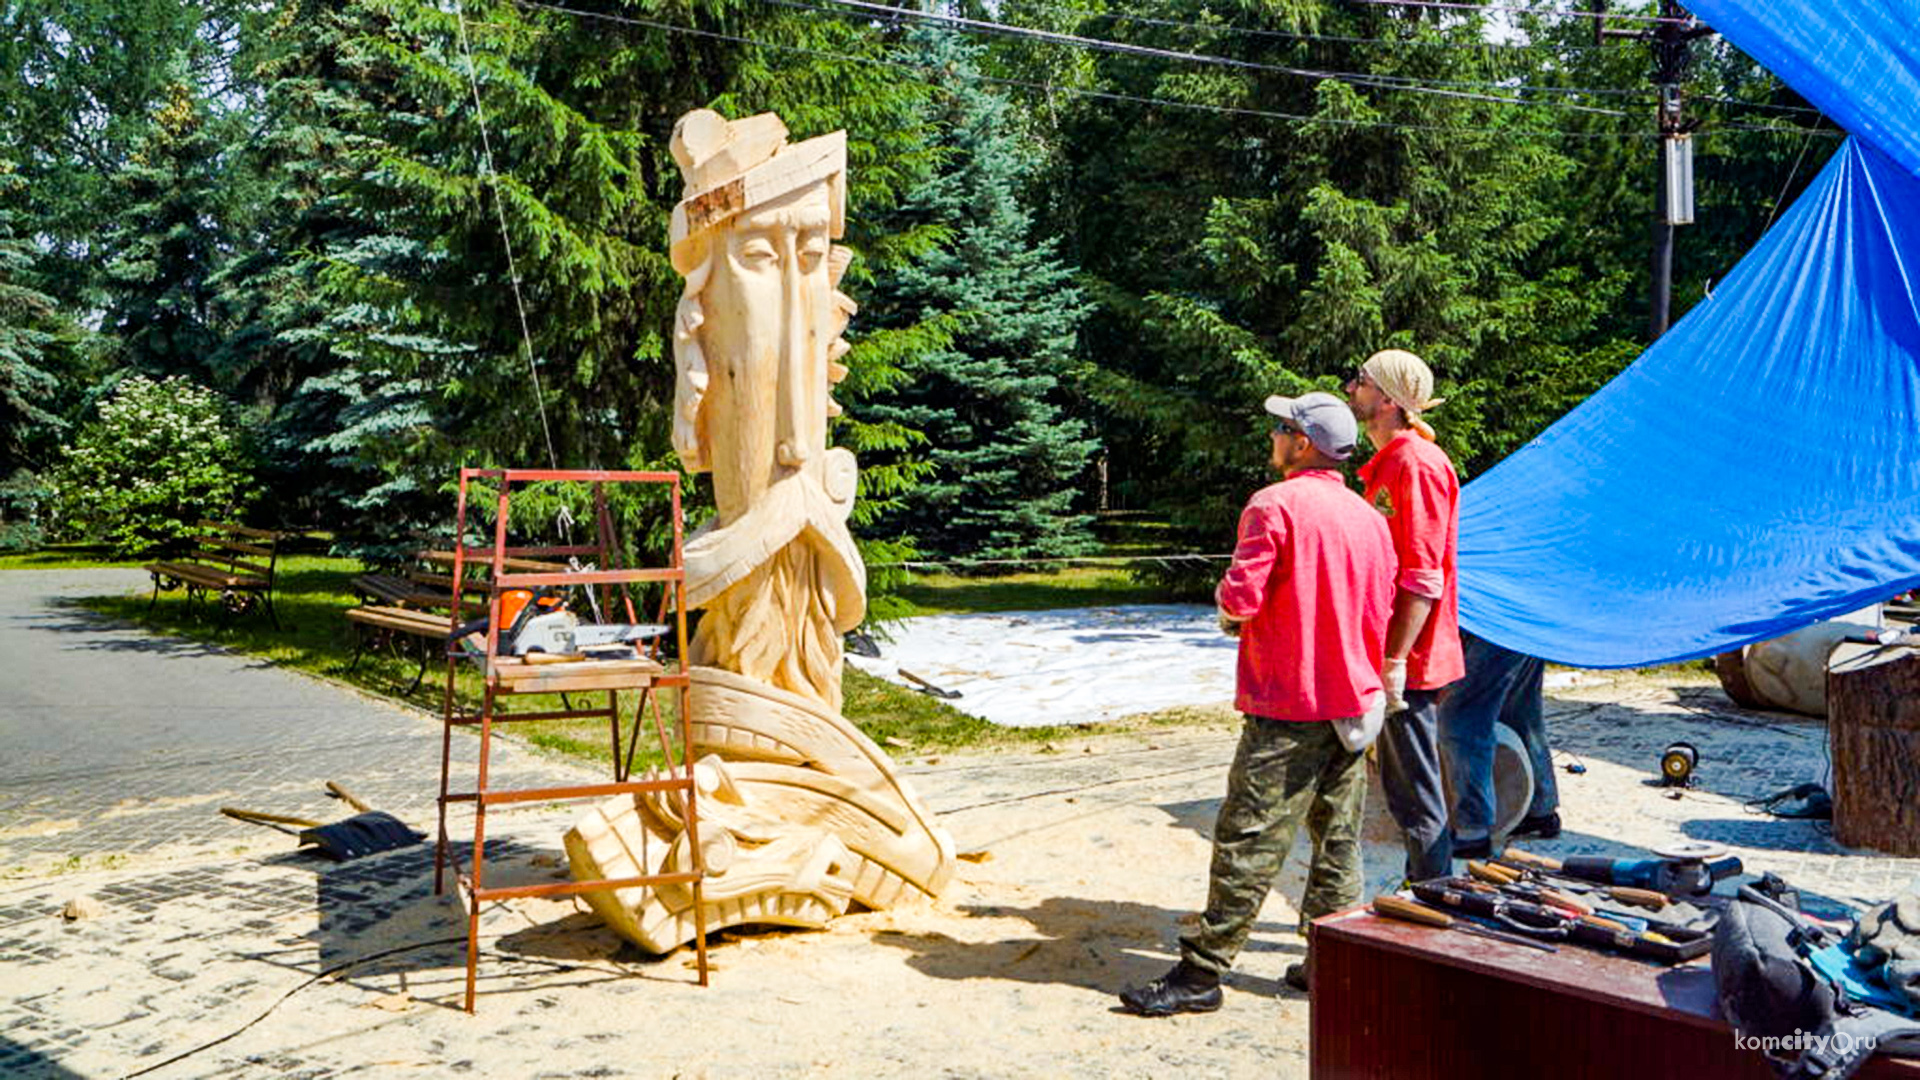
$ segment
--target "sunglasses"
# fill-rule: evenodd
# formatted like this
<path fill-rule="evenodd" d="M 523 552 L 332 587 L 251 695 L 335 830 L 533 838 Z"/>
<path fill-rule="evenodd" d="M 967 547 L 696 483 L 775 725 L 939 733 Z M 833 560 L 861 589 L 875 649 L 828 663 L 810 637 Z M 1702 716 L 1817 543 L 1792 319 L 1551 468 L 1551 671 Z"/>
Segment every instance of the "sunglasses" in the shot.
<path fill-rule="evenodd" d="M 1273 434 L 1284 437 L 1290 437 L 1303 434 L 1302 430 L 1290 423 L 1282 421 L 1276 424 L 1273 429 Z"/>

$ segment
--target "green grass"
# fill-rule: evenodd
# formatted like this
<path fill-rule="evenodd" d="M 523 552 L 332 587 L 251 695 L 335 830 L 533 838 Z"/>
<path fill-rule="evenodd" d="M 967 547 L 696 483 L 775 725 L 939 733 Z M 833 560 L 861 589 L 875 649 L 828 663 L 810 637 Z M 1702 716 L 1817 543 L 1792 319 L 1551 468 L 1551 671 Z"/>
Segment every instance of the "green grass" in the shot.
<path fill-rule="evenodd" d="M 0 570 L 19 569 L 80 569 L 100 567 L 128 567 L 140 565 L 144 560 L 131 558 L 123 559 L 111 558 L 105 545 L 93 544 L 57 544 L 35 552 L 0 553 Z"/>
<path fill-rule="evenodd" d="M 163 593 L 149 611 L 150 591 L 80 601 L 89 610 L 164 633 L 213 643 L 392 698 L 401 698 L 418 664 L 412 657 L 371 650 L 354 667 L 352 627 L 343 613 L 357 602 L 349 583 L 363 569 L 356 560 L 315 555 L 282 556 L 276 580 L 275 605 L 282 626 L 277 631 L 258 610 L 223 622 L 216 607 L 205 603 L 190 607 L 181 592 Z M 1141 722 L 1006 729 L 961 712 L 939 700 L 847 667 L 843 675 L 844 715 L 890 752 L 922 755 L 967 748 L 1044 744 L 1070 736 L 1139 729 Z M 1029 573 L 1000 578 L 931 576 L 913 585 L 916 607 L 925 612 L 1003 611 L 1097 604 L 1152 602 L 1157 594 L 1132 583 L 1122 570 L 1072 569 L 1053 574 Z M 604 767 L 614 756 L 608 726 L 602 718 L 508 722 L 494 730 L 543 750 Z M 446 665 L 436 660 L 408 703 L 438 716 L 446 687 Z M 73 552 L 55 552 L 44 561 L 0 562 L 0 568 L 138 565 L 82 559 Z M 456 669 L 455 695 L 465 708 L 477 709 L 482 689 L 477 670 L 463 663 Z M 512 697 L 508 706 L 519 713 L 562 708 L 557 694 Z M 662 755 L 649 721 L 634 759 L 637 768 L 657 762 Z M 661 722 L 670 732 L 677 722 L 671 693 L 662 703 Z M 1170 714 L 1164 723 L 1190 723 L 1197 718 Z M 631 721 L 632 695 L 625 696 L 622 707 Z"/>
<path fill-rule="evenodd" d="M 1126 570 L 1117 564 L 1106 566 L 1071 566 L 1056 570 L 985 577 L 944 574 L 918 575 L 898 593 L 909 604 L 913 615 L 1034 610 L 1127 604 L 1174 602 L 1175 597 L 1163 587 L 1138 581 Z"/>

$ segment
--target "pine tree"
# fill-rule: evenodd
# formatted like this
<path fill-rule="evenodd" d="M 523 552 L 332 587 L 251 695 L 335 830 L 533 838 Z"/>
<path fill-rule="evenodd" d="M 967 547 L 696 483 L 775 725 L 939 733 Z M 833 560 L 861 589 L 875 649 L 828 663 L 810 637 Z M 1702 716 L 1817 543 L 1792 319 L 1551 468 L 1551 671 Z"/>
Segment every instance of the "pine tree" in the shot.
<path fill-rule="evenodd" d="M 294 388 L 275 405 L 283 457 L 308 467 L 317 456 L 360 491 L 336 527 L 391 548 L 406 531 L 444 526 L 447 480 L 459 464 L 672 468 L 664 411 L 674 384 L 669 328 L 682 283 L 667 261 L 667 222 L 681 185 L 667 145 L 675 120 L 706 104 L 735 116 L 772 108 L 800 138 L 842 126 L 850 132 L 849 242 L 858 255 L 847 288 L 859 294 L 878 270 L 925 248 L 926 238 L 871 227 L 921 171 L 926 155 L 915 106 L 925 90 L 859 59 L 884 47 L 869 27 L 700 3 L 673 21 L 749 32 L 764 47 L 631 23 L 620 5 L 560 12 L 490 0 L 451 6 L 408 0 L 292 5 L 266 55 L 274 122 L 261 139 L 256 172 L 281 176 L 264 253 L 223 278 L 232 310 L 244 316 L 232 369 L 283 372 Z M 840 433 L 855 449 L 881 451 L 862 471 L 864 515 L 914 483 L 913 432 L 860 416 L 859 394 L 888 382 L 899 359 L 944 337 L 931 322 L 878 330 L 857 325 Z M 699 487 L 688 510 L 698 520 Z"/>
<path fill-rule="evenodd" d="M 120 363 L 156 377 L 185 373 L 205 386 L 211 382 L 206 365 L 220 337 L 212 315 L 213 277 L 231 247 L 225 228 L 228 216 L 222 202 L 229 190 L 222 180 L 223 144 L 191 87 L 177 82 L 154 117 L 147 137 L 118 176 L 126 208 L 106 239 L 106 248 L 114 253 L 105 266 L 102 287 L 109 299 L 102 330 L 118 340 Z"/>
<path fill-rule="evenodd" d="M 48 464 L 60 433 L 68 426 L 57 410 L 63 396 L 61 374 L 71 373 L 78 363 L 81 332 L 58 308 L 54 300 L 37 286 L 34 271 L 36 252 L 31 242 L 17 233 L 14 213 L 0 204 L 0 482 L 24 472 L 31 473 Z M 15 187 L 18 182 L 5 161 L 0 161 L 0 194 Z"/>
<path fill-rule="evenodd" d="M 1144 101 L 1082 100 L 1065 110 L 1056 220 L 1072 221 L 1073 252 L 1092 277 L 1099 311 L 1087 326 L 1085 353 L 1097 366 L 1088 387 L 1105 412 L 1120 498 L 1170 513 L 1190 544 L 1218 551 L 1245 492 L 1269 480 L 1262 397 L 1311 389 L 1336 390 L 1369 352 L 1392 345 L 1415 348 L 1434 365 L 1449 404 L 1436 421 L 1444 444 L 1467 473 L 1498 459 L 1548 406 L 1545 395 L 1619 354 L 1594 359 L 1592 325 L 1625 285 L 1623 274 L 1584 276 L 1566 263 L 1568 225 L 1560 198 L 1574 161 L 1547 135 L 1563 114 L 1547 104 L 1492 102 L 1498 87 L 1479 94 L 1411 92 L 1405 83 L 1489 85 L 1514 76 L 1473 19 L 1435 21 L 1382 8 L 1305 3 L 1291 11 L 1235 10 L 1221 18 L 1184 2 L 1156 9 L 1160 23 L 1125 24 L 1127 40 L 1259 64 L 1225 69 L 1135 56 L 1095 57 L 1093 85 L 1105 92 L 1194 103 L 1198 109 L 1174 109 Z M 1316 71 L 1356 72 L 1348 79 L 1318 78 Z"/>
<path fill-rule="evenodd" d="M 888 313 L 951 314 L 960 328 L 947 347 L 918 355 L 876 415 L 925 433 L 934 474 L 914 491 L 893 520 L 926 548 L 951 556 L 1014 558 L 1079 554 L 1091 547 L 1090 516 L 1073 507 L 1095 443 L 1066 401 L 1075 373 L 1076 334 L 1088 307 L 1052 243 L 1034 240 L 1032 217 L 1020 198 L 1034 162 L 1017 137 L 1009 104 L 977 82 L 979 49 L 947 31 L 923 27 L 908 34 L 907 62 L 943 74 L 943 86 L 931 102 L 933 126 L 948 153 L 937 172 L 910 197 L 908 213 L 945 230 L 948 239 L 899 271 L 883 299 Z"/>

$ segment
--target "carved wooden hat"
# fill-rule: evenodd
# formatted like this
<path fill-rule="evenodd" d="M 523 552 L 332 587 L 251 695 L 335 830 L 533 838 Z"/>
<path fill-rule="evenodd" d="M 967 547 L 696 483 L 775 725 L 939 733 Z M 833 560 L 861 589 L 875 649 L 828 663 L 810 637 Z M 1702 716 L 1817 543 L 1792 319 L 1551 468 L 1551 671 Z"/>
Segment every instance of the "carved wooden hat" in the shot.
<path fill-rule="evenodd" d="M 844 130 L 795 144 L 787 143 L 788 130 L 776 114 L 765 113 L 730 122 L 712 109 L 689 112 L 676 123 L 670 146 L 685 181 L 683 200 L 672 210 L 671 255 L 674 268 L 684 275 L 696 268 L 693 239 L 747 210 L 824 180 L 828 186 L 831 215 L 829 236 L 836 239 L 843 235 L 846 141 Z"/>

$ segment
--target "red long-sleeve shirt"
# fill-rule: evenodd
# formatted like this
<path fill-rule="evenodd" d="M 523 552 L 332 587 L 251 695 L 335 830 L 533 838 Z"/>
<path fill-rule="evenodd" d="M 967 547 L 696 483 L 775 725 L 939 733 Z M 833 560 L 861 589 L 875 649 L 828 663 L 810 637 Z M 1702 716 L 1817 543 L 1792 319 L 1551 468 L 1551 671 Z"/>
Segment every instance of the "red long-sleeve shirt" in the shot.
<path fill-rule="evenodd" d="M 1395 554 L 1385 520 L 1347 487 L 1337 471 L 1303 470 L 1254 494 L 1241 514 L 1238 543 L 1231 564 L 1216 591 L 1217 605 L 1229 617 L 1244 620 L 1239 642 L 1236 707 L 1247 714 L 1279 720 L 1320 721 L 1360 715 L 1368 698 L 1382 687 L 1379 675 L 1394 590 Z"/>
<path fill-rule="evenodd" d="M 1398 587 L 1435 601 L 1428 619 L 1407 654 L 1408 689 L 1440 690 L 1464 676 L 1464 658 L 1458 630 L 1457 562 L 1460 483 L 1449 457 L 1435 444 L 1410 430 L 1398 433 L 1359 472 L 1367 501 L 1386 517 L 1399 563 Z"/>

